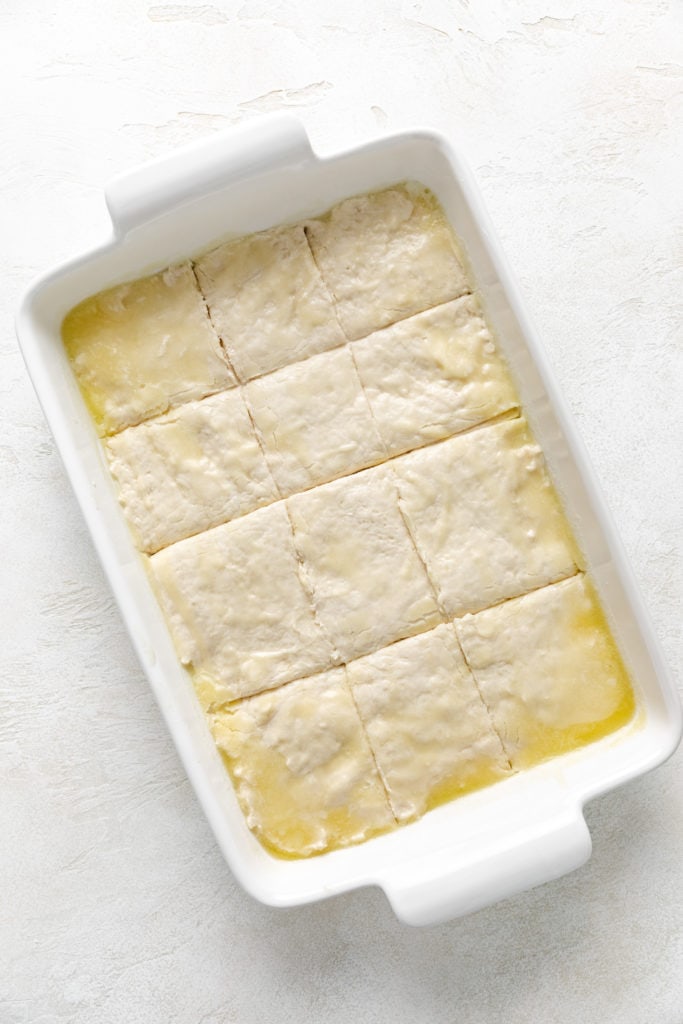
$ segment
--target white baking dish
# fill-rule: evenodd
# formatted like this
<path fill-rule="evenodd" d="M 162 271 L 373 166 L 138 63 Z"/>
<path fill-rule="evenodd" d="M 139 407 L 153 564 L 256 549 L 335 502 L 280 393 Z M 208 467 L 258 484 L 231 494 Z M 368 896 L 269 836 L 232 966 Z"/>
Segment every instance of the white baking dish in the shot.
<path fill-rule="evenodd" d="M 419 131 L 383 138 L 348 152 L 322 158 L 313 153 L 302 123 L 287 116 L 250 122 L 112 181 L 105 193 L 115 232 L 103 245 L 55 269 L 29 288 L 18 315 L 17 331 L 26 363 L 135 647 L 195 789 L 230 866 L 245 889 L 264 902 L 281 906 L 299 904 L 365 885 L 381 885 L 400 919 L 413 924 L 433 923 L 460 915 L 575 869 L 589 857 L 592 843 L 581 810 L 588 799 L 656 766 L 673 752 L 681 734 L 681 708 L 577 436 L 567 415 L 470 176 L 441 135 Z M 212 242 L 320 213 L 345 196 L 369 191 L 406 179 L 420 180 L 437 194 L 464 246 L 488 315 L 515 376 L 525 409 L 546 456 L 636 687 L 638 712 L 633 722 L 612 736 L 430 812 L 419 821 L 356 847 L 301 861 L 280 860 L 267 853 L 248 830 L 190 684 L 175 655 L 168 631 L 118 506 L 100 444 L 61 345 L 59 328 L 64 314 L 81 299 L 108 286 L 149 273 L 209 247 Z"/>

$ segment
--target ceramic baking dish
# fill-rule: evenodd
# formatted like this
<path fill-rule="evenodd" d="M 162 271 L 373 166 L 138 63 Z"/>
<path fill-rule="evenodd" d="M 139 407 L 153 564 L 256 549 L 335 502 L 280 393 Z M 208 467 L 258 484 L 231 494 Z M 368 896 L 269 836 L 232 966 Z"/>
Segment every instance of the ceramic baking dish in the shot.
<path fill-rule="evenodd" d="M 26 294 L 18 316 L 17 331 L 28 369 L 135 647 L 196 792 L 230 867 L 246 890 L 269 905 L 296 905 L 362 886 L 380 885 L 399 918 L 411 924 L 433 923 L 461 915 L 577 868 L 590 856 L 591 842 L 581 809 L 587 800 L 657 766 L 673 752 L 681 733 L 681 708 L 580 443 L 566 412 L 471 179 L 445 138 L 432 132 L 414 131 L 379 139 L 352 150 L 321 158 L 314 152 L 301 122 L 287 116 L 252 121 L 114 180 L 105 191 L 114 234 L 99 247 L 68 262 L 38 280 Z M 186 673 L 179 664 L 164 621 L 118 505 L 101 447 L 61 345 L 60 324 L 65 313 L 83 298 L 106 287 L 147 274 L 210 247 L 211 243 L 323 212 L 340 199 L 409 179 L 420 181 L 436 193 L 462 242 L 488 316 L 512 369 L 529 420 L 544 452 L 635 685 L 638 711 L 630 725 L 600 741 L 436 809 L 417 822 L 357 846 L 305 860 L 281 860 L 267 853 L 249 832 Z"/>

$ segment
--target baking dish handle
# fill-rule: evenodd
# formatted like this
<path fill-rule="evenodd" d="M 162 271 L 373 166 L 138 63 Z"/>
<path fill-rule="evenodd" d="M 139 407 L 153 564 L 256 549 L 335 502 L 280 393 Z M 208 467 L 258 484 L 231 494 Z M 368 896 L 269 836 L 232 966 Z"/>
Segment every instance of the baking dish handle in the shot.
<path fill-rule="evenodd" d="M 507 830 L 484 852 L 480 847 L 470 859 L 453 851 L 439 854 L 438 858 L 407 862 L 381 883 L 397 917 L 405 923 L 413 925 L 428 925 L 441 923 L 467 914 L 573 871 L 589 859 L 592 847 L 590 834 L 580 808 L 567 808 L 548 819 L 521 823 L 517 830 Z"/>
<path fill-rule="evenodd" d="M 203 139 L 113 179 L 105 187 L 105 197 L 116 235 L 120 236 L 170 210 L 244 177 L 310 160 L 313 154 L 308 136 L 302 122 L 290 115 L 271 115 L 254 119 Z"/>

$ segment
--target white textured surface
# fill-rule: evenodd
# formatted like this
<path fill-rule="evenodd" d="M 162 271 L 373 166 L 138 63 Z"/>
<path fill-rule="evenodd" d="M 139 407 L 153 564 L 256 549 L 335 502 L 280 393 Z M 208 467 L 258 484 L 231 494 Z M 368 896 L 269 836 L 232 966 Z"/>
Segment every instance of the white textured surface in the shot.
<path fill-rule="evenodd" d="M 441 128 L 459 145 L 474 170 L 598 473 L 669 661 L 681 663 L 680 453 L 683 448 L 681 334 L 676 334 L 683 274 L 675 253 L 675 228 L 681 213 L 676 125 L 681 121 L 683 30 L 680 5 L 652 0 L 496 0 L 485 4 L 437 0 L 302 0 L 297 4 L 250 0 L 168 3 L 5 0 L 0 11 L 3 80 L 2 331 L 0 335 L 3 643 L 0 724 L 2 839 L 0 846 L 0 1020 L 5 1024 L 197 1024 L 344 1023 L 356 1017 L 370 1024 L 508 1024 L 514 1020 L 556 1024 L 680 1024 L 683 1019 L 683 752 L 651 775 L 588 807 L 595 854 L 580 872 L 467 919 L 422 932 L 399 926 L 380 893 L 369 890 L 296 911 L 264 909 L 237 889 L 195 802 L 118 618 L 16 348 L 10 321 L 19 295 L 32 275 L 94 242 L 108 229 L 100 187 L 108 177 L 147 158 L 259 112 L 291 108 L 302 115 L 318 148 L 332 149 L 417 122 Z"/>

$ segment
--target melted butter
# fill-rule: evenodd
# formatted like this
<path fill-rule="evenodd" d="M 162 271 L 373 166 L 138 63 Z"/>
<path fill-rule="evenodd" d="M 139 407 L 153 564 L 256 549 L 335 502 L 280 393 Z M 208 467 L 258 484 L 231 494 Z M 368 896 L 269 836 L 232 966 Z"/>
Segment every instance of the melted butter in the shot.
<path fill-rule="evenodd" d="M 628 723 L 635 713 L 635 700 L 631 683 L 593 586 L 582 573 L 458 621 L 456 626 L 464 651 L 514 769 L 524 769 L 569 752 L 607 736 Z"/>
<path fill-rule="evenodd" d="M 229 770 L 247 822 L 264 846 L 281 857 L 307 856 L 356 843 L 393 827 L 394 821 L 341 668 L 333 669 L 268 693 L 264 693 L 211 716 L 212 732 Z"/>
<path fill-rule="evenodd" d="M 426 802 L 426 811 L 437 808 L 467 794 L 490 786 L 500 781 L 508 773 L 503 773 L 494 765 L 489 762 L 479 761 L 476 765 L 468 769 L 460 770 L 443 780 L 432 788 Z"/>
<path fill-rule="evenodd" d="M 232 386 L 236 381 L 222 356 L 219 342 L 212 329 L 189 264 L 183 264 L 152 276 L 118 286 L 86 299 L 68 313 L 62 325 L 62 340 L 74 369 L 86 404 L 101 434 L 110 434 L 164 412 L 171 406 Z"/>
<path fill-rule="evenodd" d="M 359 835 L 358 822 L 350 807 L 339 807 L 328 810 L 324 821 L 326 836 L 325 844 L 317 849 L 310 848 L 319 838 L 317 832 L 298 816 L 297 809 L 291 806 L 287 787 L 280 784 L 277 770 L 269 770 L 268 765 L 261 765 L 260 784 L 272 794 L 274 798 L 280 801 L 283 813 L 275 830 L 267 831 L 259 826 L 250 825 L 261 845 L 272 855 L 282 860 L 293 861 L 348 847 L 393 830 L 397 827 L 395 822 L 387 820 L 383 825 L 365 828 L 363 834 Z M 235 770 L 237 764 L 224 751 L 219 749 L 223 763 L 236 789 L 240 787 L 240 779 Z"/>
<path fill-rule="evenodd" d="M 594 718 L 573 723 L 563 728 L 542 724 L 527 737 L 525 747 L 515 756 L 516 767 L 527 768 L 582 747 L 610 735 L 630 722 L 634 717 L 636 705 L 632 686 L 596 593 L 592 585 L 585 579 L 585 586 L 589 599 L 573 612 L 567 627 L 567 642 L 569 647 L 581 648 L 588 642 L 596 653 L 596 658 L 600 663 L 604 682 L 593 707 Z"/>

